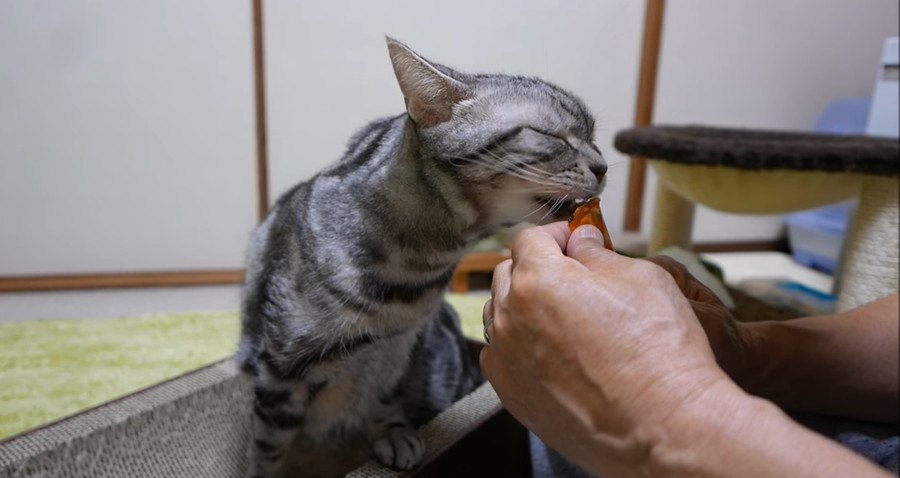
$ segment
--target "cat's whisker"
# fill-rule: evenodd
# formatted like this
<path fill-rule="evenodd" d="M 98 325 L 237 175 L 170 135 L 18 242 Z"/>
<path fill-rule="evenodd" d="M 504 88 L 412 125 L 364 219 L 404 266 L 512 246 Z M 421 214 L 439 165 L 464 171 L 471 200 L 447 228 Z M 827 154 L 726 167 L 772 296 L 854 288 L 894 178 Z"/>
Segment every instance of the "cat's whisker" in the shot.
<path fill-rule="evenodd" d="M 547 199 L 540 201 L 535 201 L 538 202 L 538 207 L 531 212 L 523 216 L 523 220 L 528 218 L 539 211 L 550 203 L 551 199 Z"/>
<path fill-rule="evenodd" d="M 461 163 L 458 163 L 454 161 L 458 161 L 462 160 L 465 161 L 465 158 L 460 157 L 448 156 L 447 155 L 447 159 L 448 159 L 450 164 L 455 167 L 463 167 L 465 164 L 465 162 Z"/>
<path fill-rule="evenodd" d="M 504 164 L 508 164 L 524 172 L 529 172 L 539 177 L 548 177 L 548 173 L 537 168 L 530 164 L 516 161 L 509 158 L 512 154 L 508 152 L 507 153 L 501 144 L 499 147 L 505 151 L 505 155 L 501 157 L 495 153 L 489 150 L 484 151 Z"/>
<path fill-rule="evenodd" d="M 521 164 L 506 159 L 500 158 L 498 167 L 489 160 L 479 164 L 489 165 L 497 171 L 505 173 L 535 183 L 555 187 L 559 187 L 563 185 L 544 172 L 540 174 L 523 169 Z"/>
<path fill-rule="evenodd" d="M 512 176 L 538 184 L 549 184 L 553 182 L 547 177 L 538 175 L 534 173 L 522 169 L 514 163 L 506 161 L 497 162 L 488 160 L 483 160 L 482 164 L 498 172 Z"/>
<path fill-rule="evenodd" d="M 505 166 L 505 170 L 511 170 L 523 175 L 528 176 L 535 179 L 535 182 L 548 183 L 559 185 L 548 172 L 535 169 L 537 168 L 528 169 L 525 167 L 529 165 L 511 160 L 506 158 L 498 159 L 498 160 L 502 166 Z"/>
<path fill-rule="evenodd" d="M 524 170 L 517 164 L 491 153 L 491 155 L 498 161 L 494 161 L 484 158 L 483 155 L 474 158 L 470 157 L 448 156 L 449 159 L 463 160 L 467 163 L 481 165 L 493 171 L 512 175 L 516 175 L 522 179 L 527 179 L 521 176 L 531 176 L 529 180 L 542 181 L 547 179 L 545 175 L 539 175 L 529 171 Z M 463 166 L 465 164 L 456 164 L 451 161 L 451 164 L 457 167 Z"/>
<path fill-rule="evenodd" d="M 553 210 L 556 206 L 558 200 L 554 200 L 552 205 L 549 206 L 547 210 L 541 218 L 539 218 L 537 222 L 539 223 L 543 221 L 551 214 Z"/>
<path fill-rule="evenodd" d="M 567 193 L 563 198 L 559 198 L 555 200 L 553 204 L 539 221 L 540 222 L 547 218 L 551 214 L 563 203 L 567 200 L 571 193 Z"/>
<path fill-rule="evenodd" d="M 524 169 L 527 169 L 543 177 L 547 177 L 549 173 L 546 171 L 540 169 L 531 164 L 525 163 L 517 163 L 519 162 L 515 163 Z M 497 146 L 504 152 L 506 158 L 514 154 L 509 152 L 502 144 Z"/>
<path fill-rule="evenodd" d="M 448 156 L 448 159 L 457 159 L 465 161 L 470 164 L 478 165 L 495 172 L 503 174 L 536 184 L 553 187 L 558 187 L 563 186 L 559 183 L 551 180 L 545 177 L 537 177 L 534 175 L 517 169 L 514 164 L 512 169 L 502 167 L 503 165 L 493 161 L 486 160 L 482 158 L 475 158 L 453 157 Z M 451 164 L 457 167 L 461 167 L 464 165 L 458 165 L 451 162 Z"/>

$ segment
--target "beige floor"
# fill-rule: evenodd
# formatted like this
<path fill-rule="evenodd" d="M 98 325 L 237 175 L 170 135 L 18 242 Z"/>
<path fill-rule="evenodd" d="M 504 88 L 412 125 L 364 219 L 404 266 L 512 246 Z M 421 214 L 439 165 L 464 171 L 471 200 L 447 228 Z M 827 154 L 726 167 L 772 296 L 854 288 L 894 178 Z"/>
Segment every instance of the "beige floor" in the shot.
<path fill-rule="evenodd" d="M 159 313 L 200 312 L 213 312 L 237 310 L 239 302 L 240 292 L 238 285 L 229 286 L 131 289 L 51 292 L 17 293 L 0 294 L 0 323 L 23 320 L 112 317 Z"/>

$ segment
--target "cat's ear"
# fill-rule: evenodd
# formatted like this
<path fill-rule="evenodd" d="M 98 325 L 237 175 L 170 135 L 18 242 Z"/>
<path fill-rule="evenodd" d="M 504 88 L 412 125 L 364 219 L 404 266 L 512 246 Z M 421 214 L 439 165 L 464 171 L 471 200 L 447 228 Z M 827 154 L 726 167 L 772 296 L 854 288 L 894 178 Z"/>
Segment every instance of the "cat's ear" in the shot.
<path fill-rule="evenodd" d="M 459 102 L 472 96 L 471 89 L 467 84 L 444 73 L 436 66 L 413 51 L 403 44 L 386 36 L 387 45 L 391 60 L 400 88 L 405 100 L 408 114 L 419 126 L 434 126 L 450 119 L 453 106 Z"/>

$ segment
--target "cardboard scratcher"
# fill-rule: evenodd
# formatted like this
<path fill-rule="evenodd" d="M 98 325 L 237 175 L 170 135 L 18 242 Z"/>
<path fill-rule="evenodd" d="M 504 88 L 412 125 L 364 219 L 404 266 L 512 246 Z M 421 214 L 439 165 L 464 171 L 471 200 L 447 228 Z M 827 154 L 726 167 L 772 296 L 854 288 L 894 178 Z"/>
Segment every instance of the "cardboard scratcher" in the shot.
<path fill-rule="evenodd" d="M 31 431 L 10 438 L 0 443 L 0 478 L 111 478 L 115 477 L 222 478 L 244 478 L 251 427 L 252 385 L 241 375 L 233 360 L 229 359 L 186 374 Z M 420 435 L 426 443 L 425 458 L 417 469 L 407 473 L 400 473 L 371 462 L 348 475 L 354 478 L 420 476 L 529 476 L 527 432 L 501 408 L 498 398 L 489 384 L 484 384 L 421 427 Z"/>

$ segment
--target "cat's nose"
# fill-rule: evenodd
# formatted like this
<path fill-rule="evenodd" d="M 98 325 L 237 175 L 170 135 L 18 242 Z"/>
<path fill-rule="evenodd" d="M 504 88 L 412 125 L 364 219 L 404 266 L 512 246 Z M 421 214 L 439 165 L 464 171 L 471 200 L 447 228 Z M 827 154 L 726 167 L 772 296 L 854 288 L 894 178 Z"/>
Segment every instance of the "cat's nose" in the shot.
<path fill-rule="evenodd" d="M 599 184 L 603 179 L 608 169 L 607 165 L 602 163 L 596 163 L 589 165 L 589 169 L 596 177 Z"/>

